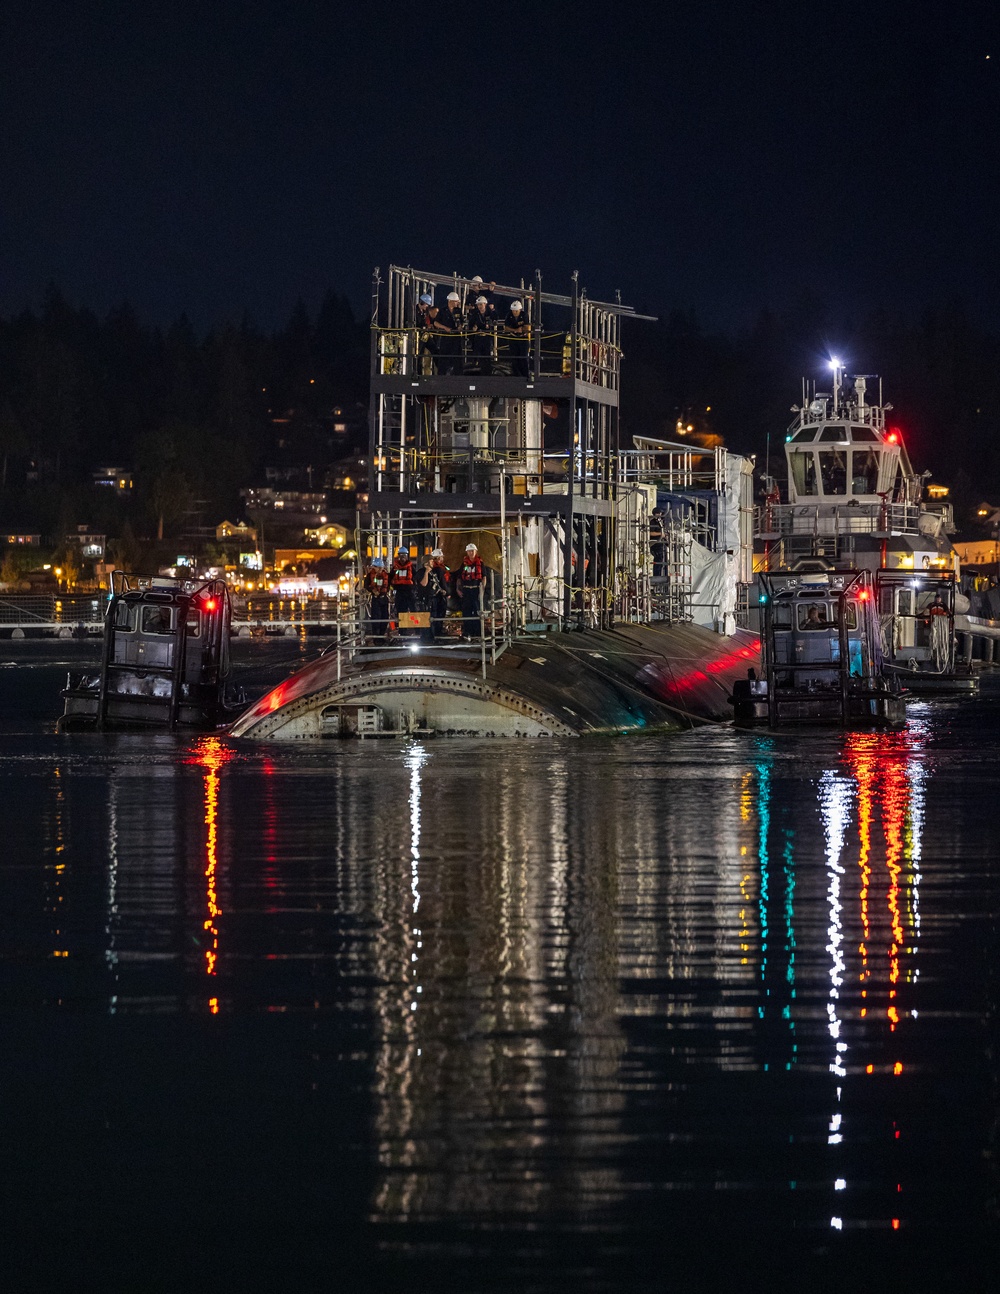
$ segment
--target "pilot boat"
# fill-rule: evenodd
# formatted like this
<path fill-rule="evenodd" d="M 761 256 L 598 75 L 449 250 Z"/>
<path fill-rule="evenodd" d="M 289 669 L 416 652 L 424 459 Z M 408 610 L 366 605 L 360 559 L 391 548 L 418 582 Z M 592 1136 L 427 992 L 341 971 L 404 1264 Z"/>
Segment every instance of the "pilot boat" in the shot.
<path fill-rule="evenodd" d="M 99 670 L 69 675 L 62 695 L 66 705 L 56 727 L 63 732 L 116 729 L 167 729 L 210 730 L 228 723 L 244 707 L 244 698 L 230 689 L 229 639 L 232 607 L 228 588 L 223 580 L 189 581 L 114 572 L 106 611 L 102 657 Z"/>
<path fill-rule="evenodd" d="M 827 724 L 850 728 L 902 728 L 906 709 L 896 681 L 884 673 L 879 625 L 874 596 L 874 582 L 869 571 L 859 570 L 823 573 L 768 573 L 760 575 L 760 599 L 763 678 L 749 677 L 733 687 L 734 721 L 741 727 Z"/>

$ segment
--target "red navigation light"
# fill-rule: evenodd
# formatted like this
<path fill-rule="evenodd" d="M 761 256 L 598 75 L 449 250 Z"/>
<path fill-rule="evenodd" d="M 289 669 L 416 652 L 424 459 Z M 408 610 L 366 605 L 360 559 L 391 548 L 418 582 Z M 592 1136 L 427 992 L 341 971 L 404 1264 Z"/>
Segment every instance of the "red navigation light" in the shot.
<path fill-rule="evenodd" d="M 214 612 L 217 607 L 217 599 L 214 597 L 207 597 L 203 600 L 202 605 L 203 609 L 207 612 Z"/>
<path fill-rule="evenodd" d="M 893 430 L 888 433 L 886 438 L 888 443 L 893 444 L 899 443 L 900 439 L 898 431 Z"/>
<path fill-rule="evenodd" d="M 865 589 L 861 589 L 858 594 L 859 601 L 867 601 L 869 598 L 869 590 Z"/>

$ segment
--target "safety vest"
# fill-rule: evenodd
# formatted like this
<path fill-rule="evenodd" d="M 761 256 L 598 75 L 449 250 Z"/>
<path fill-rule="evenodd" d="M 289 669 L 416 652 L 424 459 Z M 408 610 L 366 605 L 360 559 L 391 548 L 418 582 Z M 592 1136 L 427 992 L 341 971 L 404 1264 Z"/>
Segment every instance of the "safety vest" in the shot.
<path fill-rule="evenodd" d="M 392 582 L 394 586 L 412 586 L 414 582 L 413 577 L 413 569 L 412 564 L 408 559 L 402 562 L 397 560 L 392 569 Z"/>
<path fill-rule="evenodd" d="M 483 565 L 480 558 L 476 557 L 470 559 L 466 558 L 461 568 L 460 575 L 463 584 L 474 584 L 480 582 L 483 577 Z"/>
<path fill-rule="evenodd" d="M 381 594 L 387 591 L 389 584 L 388 572 L 381 568 L 373 568 L 367 573 L 366 584 L 369 591 L 374 594 Z"/>

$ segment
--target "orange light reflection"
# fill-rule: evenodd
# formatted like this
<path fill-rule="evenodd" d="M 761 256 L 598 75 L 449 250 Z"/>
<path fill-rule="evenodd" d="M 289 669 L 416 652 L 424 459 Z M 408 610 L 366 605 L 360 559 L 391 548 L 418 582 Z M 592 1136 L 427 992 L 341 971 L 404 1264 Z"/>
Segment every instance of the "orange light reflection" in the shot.
<path fill-rule="evenodd" d="M 209 944 L 205 949 L 205 973 L 210 976 L 216 976 L 219 950 L 219 933 L 218 920 L 222 913 L 218 895 L 218 808 L 221 767 L 232 758 L 233 752 L 217 737 L 205 737 L 198 742 L 190 762 L 200 765 L 205 769 L 204 793 L 206 834 L 205 842 L 206 916 L 202 926 L 208 936 Z M 214 1014 L 218 1014 L 218 997 L 209 998 L 209 1010 Z"/>

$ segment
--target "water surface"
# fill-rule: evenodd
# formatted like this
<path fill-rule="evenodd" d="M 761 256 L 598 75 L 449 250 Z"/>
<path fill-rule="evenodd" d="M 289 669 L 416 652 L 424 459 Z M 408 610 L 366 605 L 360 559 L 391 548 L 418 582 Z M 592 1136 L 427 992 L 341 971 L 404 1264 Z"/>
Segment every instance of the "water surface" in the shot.
<path fill-rule="evenodd" d="M 36 1289 L 102 1281 L 107 1289 L 651 1290 L 900 1282 L 911 1288 L 992 1289 L 997 1228 L 998 688 L 979 702 L 917 704 L 900 735 L 742 735 L 724 727 L 659 739 L 248 744 L 215 737 L 53 734 L 59 684 L 77 644 L 7 646 L 0 670 L 0 792 L 7 843 L 0 860 L 4 1284 Z M 295 642 L 244 649 L 240 664 L 262 685 L 280 678 L 304 650 Z"/>

